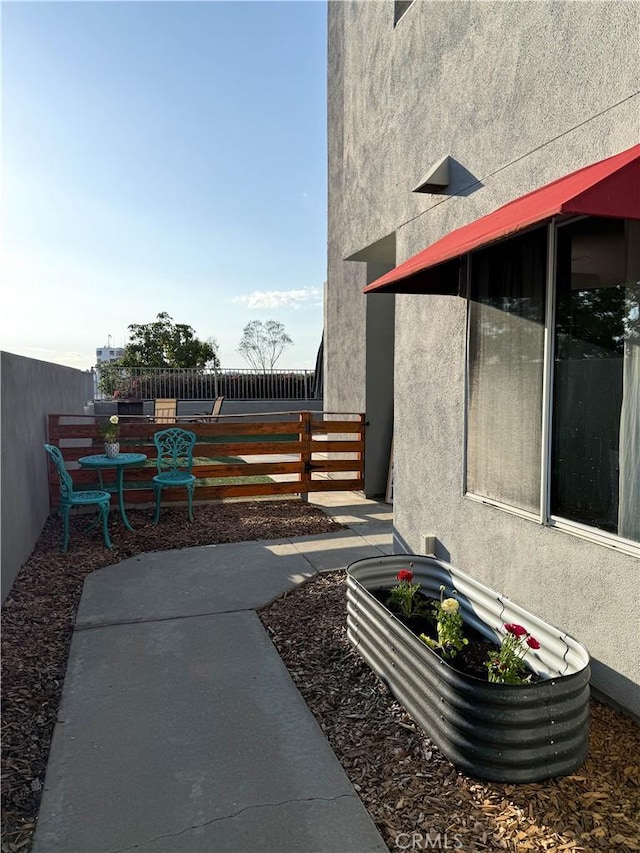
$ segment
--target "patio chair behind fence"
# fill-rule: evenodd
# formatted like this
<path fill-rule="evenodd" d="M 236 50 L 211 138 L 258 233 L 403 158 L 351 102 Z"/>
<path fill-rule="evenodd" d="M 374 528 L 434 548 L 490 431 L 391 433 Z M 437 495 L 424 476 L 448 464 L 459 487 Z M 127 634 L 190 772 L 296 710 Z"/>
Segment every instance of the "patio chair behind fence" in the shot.
<path fill-rule="evenodd" d="M 175 424 L 176 422 L 177 399 L 171 398 L 160 398 L 155 400 L 154 415 L 155 424 Z"/>

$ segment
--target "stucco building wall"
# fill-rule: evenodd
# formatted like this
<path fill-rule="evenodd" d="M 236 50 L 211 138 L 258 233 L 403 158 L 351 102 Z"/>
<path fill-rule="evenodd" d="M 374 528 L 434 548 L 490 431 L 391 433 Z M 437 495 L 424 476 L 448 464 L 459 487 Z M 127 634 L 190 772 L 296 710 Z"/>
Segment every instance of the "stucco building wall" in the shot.
<path fill-rule="evenodd" d="M 3 602 L 8 594 L 18 572 L 31 553 L 50 511 L 47 460 L 43 445 L 47 439 L 47 415 L 52 414 L 82 414 L 84 404 L 93 397 L 93 379 L 90 373 L 1 351 L 0 356 L 0 452 L 1 478 L 0 501 L 1 506 L 0 555 Z"/>
<path fill-rule="evenodd" d="M 640 141 L 640 4 L 597 2 L 481 3 L 414 1 L 394 28 L 394 2 L 329 3 L 329 139 L 336 129 L 342 143 L 331 142 L 329 164 L 329 271 L 326 298 L 326 409 L 336 402 L 350 407 L 362 402 L 367 386 L 367 328 L 360 289 L 368 279 L 367 264 L 346 260 L 395 232 L 396 263 L 400 263 L 442 236 L 517 197 L 581 167 L 620 152 Z M 637 656 L 637 616 L 640 605 L 640 563 L 635 557 L 463 497 L 466 301 L 456 296 L 395 296 L 394 387 L 394 519 L 398 548 L 420 553 L 422 533 L 437 536 L 440 555 L 586 643 L 593 657 L 593 684 L 624 706 L 640 714 L 640 673 Z M 455 159 L 451 184 L 443 196 L 412 193 L 431 165 L 446 153 Z M 351 362 L 347 375 L 340 365 L 347 355 Z"/>
<path fill-rule="evenodd" d="M 344 264 L 344 233 L 349 214 L 344 202 L 343 185 L 344 131 L 344 79 L 345 45 L 343 11 L 337 3 L 329 3 L 328 38 L 328 83 L 331 93 L 328 99 L 328 218 L 328 284 L 325 292 L 324 315 L 324 326 L 329 332 L 325 341 L 325 367 L 330 366 L 329 373 L 324 373 L 324 390 L 325 410 L 331 412 L 364 411 L 365 403 L 364 370 L 365 366 L 365 350 L 362 339 L 365 324 L 366 300 L 362 290 L 366 282 L 361 264 Z"/>

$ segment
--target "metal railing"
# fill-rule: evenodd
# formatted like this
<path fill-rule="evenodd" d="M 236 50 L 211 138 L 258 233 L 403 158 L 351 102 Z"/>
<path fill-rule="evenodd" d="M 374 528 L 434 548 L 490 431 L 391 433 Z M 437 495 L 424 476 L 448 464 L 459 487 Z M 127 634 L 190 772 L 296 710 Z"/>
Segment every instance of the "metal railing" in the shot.
<path fill-rule="evenodd" d="M 314 370 L 269 370 L 262 372 L 244 368 L 237 369 L 157 368 L 126 368 L 114 373 L 113 367 L 105 368 L 105 381 L 101 381 L 100 368 L 94 368 L 94 399 L 101 400 L 116 398 L 139 399 L 174 398 L 184 400 L 207 400 L 223 397 L 234 400 L 253 400 L 282 399 L 309 400 L 321 398 Z"/>

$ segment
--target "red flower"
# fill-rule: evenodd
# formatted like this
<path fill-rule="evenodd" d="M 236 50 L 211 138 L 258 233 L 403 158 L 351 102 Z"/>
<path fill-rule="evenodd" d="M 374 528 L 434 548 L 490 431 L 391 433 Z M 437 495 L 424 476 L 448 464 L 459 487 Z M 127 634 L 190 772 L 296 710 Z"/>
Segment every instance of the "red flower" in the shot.
<path fill-rule="evenodd" d="M 519 638 L 526 635 L 527 633 L 526 629 L 518 624 L 511 623 L 504 625 L 505 630 Z"/>
<path fill-rule="evenodd" d="M 528 646 L 533 649 L 538 649 L 541 647 L 539 642 L 532 636 L 528 636 L 526 641 Z"/>
<path fill-rule="evenodd" d="M 409 584 L 413 579 L 413 573 L 409 570 L 400 570 L 396 576 L 396 579 L 401 582 L 405 581 Z"/>

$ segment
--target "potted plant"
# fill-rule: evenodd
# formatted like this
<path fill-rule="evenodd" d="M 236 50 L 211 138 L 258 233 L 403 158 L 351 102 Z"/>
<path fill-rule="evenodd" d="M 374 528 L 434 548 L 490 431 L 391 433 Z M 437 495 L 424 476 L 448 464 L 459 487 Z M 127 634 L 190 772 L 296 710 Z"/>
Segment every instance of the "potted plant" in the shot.
<path fill-rule="evenodd" d="M 119 454 L 120 449 L 119 440 L 119 419 L 117 415 L 112 415 L 107 422 L 102 425 L 101 431 L 104 442 L 104 449 L 105 455 L 109 458 L 116 458 Z"/>
<path fill-rule="evenodd" d="M 493 781 L 533 782 L 574 772 L 586 759 L 588 742 L 589 654 L 581 643 L 446 562 L 418 555 L 396 555 L 357 561 L 347 568 L 347 634 L 351 643 L 448 759 L 470 775 Z M 392 589 L 402 583 L 412 587 L 418 610 L 437 605 L 432 615 L 433 636 L 422 639 L 408 625 L 391 598 Z M 471 637 L 479 637 L 493 649 L 497 659 L 483 652 L 483 661 L 476 675 L 459 669 L 458 661 L 475 642 Z M 495 662 L 510 661 L 509 678 L 499 679 Z M 402 570 L 412 575 L 401 582 L 398 576 Z M 450 598 L 443 598 L 443 588 L 452 592 Z M 514 634 L 505 625 L 518 628 Z"/>

